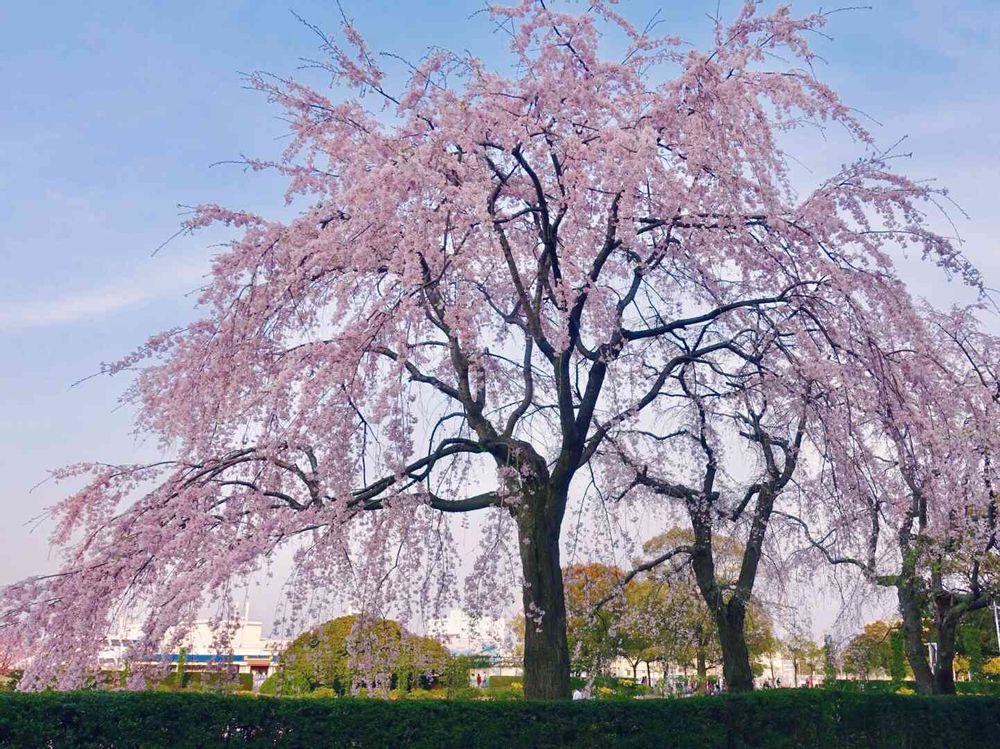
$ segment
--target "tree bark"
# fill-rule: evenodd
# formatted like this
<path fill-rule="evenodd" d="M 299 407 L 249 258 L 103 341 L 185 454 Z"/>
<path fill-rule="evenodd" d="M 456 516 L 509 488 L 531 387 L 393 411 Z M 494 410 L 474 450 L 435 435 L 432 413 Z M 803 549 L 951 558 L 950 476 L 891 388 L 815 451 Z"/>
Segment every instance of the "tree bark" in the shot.
<path fill-rule="evenodd" d="M 922 609 L 918 592 L 910 579 L 905 579 L 897 585 L 897 595 L 901 617 L 905 649 L 907 660 L 913 672 L 918 692 L 926 695 L 934 693 L 934 685 L 935 679 L 928 662 L 922 635 Z"/>
<path fill-rule="evenodd" d="M 958 624 L 961 616 L 955 616 L 956 608 L 951 597 L 947 596 L 936 596 L 934 604 L 935 620 L 938 636 L 935 670 L 933 677 L 933 693 L 938 694 L 955 694 L 954 671 L 954 659 L 956 652 L 956 640 Z"/>
<path fill-rule="evenodd" d="M 725 688 L 729 691 L 753 691 L 753 676 L 745 634 L 746 602 L 735 594 L 725 601 L 716 575 L 712 544 L 712 534 L 711 527 L 705 512 L 690 512 L 695 535 L 694 549 L 691 555 L 691 565 L 702 596 L 712 614 L 718 632 L 722 653 Z"/>
<path fill-rule="evenodd" d="M 753 674 L 745 634 L 745 607 L 737 599 L 731 599 L 727 604 L 716 610 L 715 617 L 719 634 L 723 661 L 723 677 L 727 691 L 753 691 Z"/>
<path fill-rule="evenodd" d="M 527 700 L 570 699 L 570 665 L 567 638 L 567 623 L 559 544 L 563 502 L 544 493 L 527 496 L 517 513 L 519 547 L 524 581 L 523 600 L 525 619 L 524 664 L 524 695 Z"/>

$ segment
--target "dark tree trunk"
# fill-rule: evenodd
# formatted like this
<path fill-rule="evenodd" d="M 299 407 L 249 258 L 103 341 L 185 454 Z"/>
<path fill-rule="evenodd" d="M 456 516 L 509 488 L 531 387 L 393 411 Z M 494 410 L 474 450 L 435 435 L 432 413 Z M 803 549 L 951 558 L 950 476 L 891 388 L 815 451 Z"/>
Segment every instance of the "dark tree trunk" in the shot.
<path fill-rule="evenodd" d="M 934 676 L 929 665 L 922 636 L 922 611 L 919 594 L 912 583 L 905 580 L 896 586 L 901 617 L 906 657 L 913 673 L 918 691 L 925 695 L 934 693 Z"/>
<path fill-rule="evenodd" d="M 563 502 L 553 501 L 550 496 L 528 496 L 517 514 L 519 548 L 524 579 L 523 598 L 525 621 L 524 660 L 524 693 L 526 699 L 568 699 L 570 695 L 570 668 L 566 629 L 567 625 L 563 581 L 560 563 L 559 541 Z"/>
<path fill-rule="evenodd" d="M 727 604 L 715 612 L 715 616 L 720 639 L 723 662 L 723 674 L 726 690 L 731 691 L 751 691 L 753 687 L 753 674 L 745 634 L 745 607 L 735 599 L 731 599 Z"/>
<path fill-rule="evenodd" d="M 954 659 L 956 652 L 956 639 L 958 624 L 961 618 L 954 615 L 955 610 L 951 597 L 939 596 L 935 598 L 935 620 L 938 636 L 936 661 L 933 685 L 934 694 L 955 694 L 954 671 Z"/>
<path fill-rule="evenodd" d="M 700 646 L 697 651 L 696 658 L 696 665 L 698 680 L 698 690 L 704 693 L 707 692 L 707 662 L 704 647 Z"/>

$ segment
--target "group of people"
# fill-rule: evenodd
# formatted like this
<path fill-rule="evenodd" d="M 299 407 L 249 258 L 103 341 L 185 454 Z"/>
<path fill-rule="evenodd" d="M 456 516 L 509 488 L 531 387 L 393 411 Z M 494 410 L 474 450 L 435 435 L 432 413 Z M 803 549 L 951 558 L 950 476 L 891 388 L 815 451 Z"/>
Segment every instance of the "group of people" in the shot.
<path fill-rule="evenodd" d="M 772 680 L 766 678 L 760 685 L 760 689 L 782 688 L 781 678 L 777 677 Z M 806 677 L 801 685 L 805 688 L 813 688 L 813 684 L 812 677 Z"/>

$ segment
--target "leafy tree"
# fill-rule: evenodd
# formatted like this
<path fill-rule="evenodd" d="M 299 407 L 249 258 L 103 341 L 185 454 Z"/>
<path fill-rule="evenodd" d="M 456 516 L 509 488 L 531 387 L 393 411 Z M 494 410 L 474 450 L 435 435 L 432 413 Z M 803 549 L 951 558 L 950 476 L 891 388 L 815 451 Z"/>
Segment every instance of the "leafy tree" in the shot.
<path fill-rule="evenodd" d="M 306 684 L 309 691 L 326 687 L 341 695 L 351 692 L 354 688 L 383 689 L 397 688 L 409 690 L 448 672 L 451 659 L 445 648 L 434 639 L 409 633 L 397 622 L 390 620 L 373 620 L 356 615 L 348 615 L 331 620 L 300 635 L 291 642 L 281 656 L 282 674 L 276 678 L 276 691 L 299 693 Z M 357 661 L 352 662 L 351 651 L 359 647 L 365 648 L 364 670 L 358 670 Z"/>
<path fill-rule="evenodd" d="M 848 672 L 867 679 L 877 674 L 891 674 L 893 657 L 892 652 L 892 633 L 898 630 L 899 624 L 879 620 L 865 625 L 862 632 L 851 638 L 844 650 L 843 655 L 844 668 Z"/>
<path fill-rule="evenodd" d="M 692 567 L 682 556 L 676 559 L 674 568 L 656 567 L 649 573 L 651 579 L 661 582 L 664 599 L 660 640 L 664 645 L 665 660 L 694 666 L 701 683 L 706 683 L 708 669 L 723 663 L 723 651 L 715 618 L 711 609 L 706 605 Z M 756 598 L 752 598 L 745 611 L 744 636 L 749 656 L 754 661 L 766 653 L 772 652 L 776 646 L 771 621 L 763 606 Z M 714 539 L 716 576 L 723 587 L 731 586 L 737 577 L 744 548 L 737 539 L 720 536 Z M 659 554 L 665 549 L 683 548 L 692 543 L 694 534 L 686 529 L 674 528 L 647 541 L 644 545 L 644 553 L 651 556 Z"/>
<path fill-rule="evenodd" d="M 300 696 L 308 694 L 314 691 L 312 683 L 306 674 L 296 670 L 279 670 L 267 677 L 261 684 L 258 693 L 266 695 L 291 696 Z"/>
<path fill-rule="evenodd" d="M 714 620 L 702 597 L 690 568 L 678 558 L 672 568 L 657 565 L 638 574 L 625 575 L 618 569 L 611 577 L 618 582 L 613 586 L 603 585 L 598 602 L 605 606 L 614 601 L 614 645 L 632 666 L 635 676 L 639 663 L 659 662 L 666 668 L 670 663 L 694 668 L 701 684 L 707 686 L 709 669 L 723 662 L 722 650 Z M 751 657 L 756 658 L 775 647 L 770 619 L 761 604 L 754 598 L 747 610 L 745 635 Z M 674 528 L 644 543 L 644 553 L 654 554 L 666 547 L 672 548 L 690 538 L 690 531 Z M 718 539 L 719 565 L 731 568 L 736 565 L 741 549 L 740 543 L 730 539 Z"/>

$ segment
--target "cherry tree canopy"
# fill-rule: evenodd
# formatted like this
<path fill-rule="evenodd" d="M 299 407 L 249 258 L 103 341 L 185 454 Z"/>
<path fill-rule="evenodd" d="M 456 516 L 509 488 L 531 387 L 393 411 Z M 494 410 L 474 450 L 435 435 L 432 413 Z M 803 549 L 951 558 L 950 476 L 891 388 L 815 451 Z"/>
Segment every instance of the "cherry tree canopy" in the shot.
<path fill-rule="evenodd" d="M 784 515 L 826 561 L 861 571 L 869 582 L 896 589 L 908 658 L 921 691 L 954 693 L 953 668 L 956 629 L 964 613 L 988 605 L 998 591 L 997 508 L 1000 380 L 995 369 L 1000 343 L 982 330 L 972 310 L 956 310 L 946 315 L 926 308 L 905 335 L 881 333 L 881 346 L 868 351 L 869 378 L 831 396 L 823 415 L 817 418 L 811 434 L 814 449 L 801 476 L 803 496 L 808 497 L 793 514 Z M 936 668 L 929 665 L 923 640 L 923 616 L 931 609 L 939 632 Z"/>
<path fill-rule="evenodd" d="M 976 284 L 976 273 L 951 244 L 928 229 L 923 212 L 936 193 L 898 173 L 833 91 L 813 76 L 807 38 L 826 18 L 796 18 L 784 7 L 765 17 L 750 1 L 704 52 L 635 28 L 603 0 L 576 14 L 551 10 L 540 0 L 490 10 L 497 28 L 509 33 L 513 74 L 497 73 L 476 57 L 435 50 L 411 67 L 399 91 L 352 23 L 343 21 L 344 44 L 324 37 L 321 67 L 356 95 L 336 99 L 299 82 L 255 74 L 249 81 L 284 109 L 294 136 L 279 162 L 249 162 L 288 175 L 289 193 L 310 203 L 289 223 L 217 206 L 201 207 L 189 228 L 222 221 L 242 233 L 215 261 L 197 323 L 158 335 L 108 371 L 138 370 L 127 398 L 138 407 L 138 430 L 158 437 L 171 459 L 152 465 L 81 465 L 59 475 L 91 475 L 89 485 L 57 505 L 54 541 L 67 551 L 62 573 L 10 587 L 5 594 L 6 621 L 33 644 L 22 687 L 73 686 L 84 678 L 118 605 L 146 603 L 138 652 L 157 651 L 164 636 L 282 545 L 298 541 L 293 602 L 313 591 L 346 591 L 366 611 L 439 602 L 455 590 L 456 549 L 444 519 L 449 512 L 493 512 L 473 579 L 486 580 L 504 554 L 519 560 L 526 614 L 525 692 L 528 697 L 567 697 L 569 668 L 559 542 L 571 485 L 582 468 L 611 487 L 634 477 L 637 464 L 660 463 L 671 444 L 655 435 L 697 423 L 699 408 L 672 409 L 699 382 L 795 404 L 834 385 L 826 365 L 831 349 L 877 328 L 909 325 L 910 305 L 892 265 L 903 247 Z M 847 129 L 865 155 L 802 195 L 791 188 L 782 132 L 830 124 Z M 602 34 L 622 44 L 618 59 L 601 56 Z"/>

